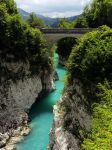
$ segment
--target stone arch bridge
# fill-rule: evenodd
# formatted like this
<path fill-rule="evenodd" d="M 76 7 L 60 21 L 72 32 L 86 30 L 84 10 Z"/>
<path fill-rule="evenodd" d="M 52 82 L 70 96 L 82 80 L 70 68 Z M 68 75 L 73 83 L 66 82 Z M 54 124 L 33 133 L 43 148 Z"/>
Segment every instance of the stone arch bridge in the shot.
<path fill-rule="evenodd" d="M 88 32 L 90 32 L 97 29 L 92 28 L 81 28 L 67 29 L 60 29 L 54 28 L 56 29 L 49 29 L 43 28 L 41 29 L 40 29 L 42 33 L 43 33 L 45 38 L 47 42 L 48 47 L 50 47 L 54 44 L 57 43 L 58 40 L 63 38 L 66 37 L 77 37 L 75 38 L 80 37 L 84 34 Z"/>

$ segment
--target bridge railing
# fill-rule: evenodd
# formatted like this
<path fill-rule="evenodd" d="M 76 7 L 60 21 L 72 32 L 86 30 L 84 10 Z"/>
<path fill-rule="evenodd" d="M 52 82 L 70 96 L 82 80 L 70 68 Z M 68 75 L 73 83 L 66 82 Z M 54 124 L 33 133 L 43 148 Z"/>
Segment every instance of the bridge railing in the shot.
<path fill-rule="evenodd" d="M 56 29 L 58 28 L 50 29 L 43 28 L 39 29 L 42 30 L 40 31 L 46 34 L 52 34 L 59 33 L 63 33 L 74 34 L 72 33 L 77 34 L 82 34 L 96 30 L 98 29 L 96 28 L 81 28 L 67 29 Z"/>

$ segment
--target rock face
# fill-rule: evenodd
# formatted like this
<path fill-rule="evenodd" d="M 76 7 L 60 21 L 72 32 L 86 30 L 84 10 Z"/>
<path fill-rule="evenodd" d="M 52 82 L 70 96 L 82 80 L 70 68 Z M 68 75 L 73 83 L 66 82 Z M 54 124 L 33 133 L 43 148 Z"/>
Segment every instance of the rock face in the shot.
<path fill-rule="evenodd" d="M 18 130 L 16 129 L 21 126 L 26 126 L 27 128 L 28 117 L 27 113 L 30 108 L 35 101 L 39 94 L 44 91 L 50 91 L 54 89 L 53 74 L 54 73 L 49 73 L 49 72 L 46 68 L 42 68 L 44 69 L 38 67 L 38 70 L 34 69 L 36 70 L 34 71 L 38 73 L 33 74 L 31 70 L 31 66 L 28 61 L 23 62 L 21 61 L 16 61 L 11 62 L 1 61 L 0 66 L 0 71 L 1 69 L 0 76 L 0 148 L 1 148 L 5 146 L 7 141 L 13 134 L 14 130 Z"/>
<path fill-rule="evenodd" d="M 80 147 L 84 137 L 86 136 L 86 134 L 89 130 L 91 117 L 90 112 L 90 103 L 88 98 L 89 98 L 83 84 L 77 79 L 74 79 L 72 85 L 69 86 L 66 90 L 64 95 L 60 101 L 57 106 L 54 107 L 54 121 L 52 129 L 50 135 L 50 139 L 49 150 L 78 150 L 82 149 Z"/>
<path fill-rule="evenodd" d="M 55 70 L 54 77 L 54 81 L 60 80 L 59 79 L 59 77 L 57 72 Z"/>
<path fill-rule="evenodd" d="M 67 58 L 62 57 L 64 56 L 59 55 L 59 63 L 61 66 L 65 66 L 67 62 Z"/>

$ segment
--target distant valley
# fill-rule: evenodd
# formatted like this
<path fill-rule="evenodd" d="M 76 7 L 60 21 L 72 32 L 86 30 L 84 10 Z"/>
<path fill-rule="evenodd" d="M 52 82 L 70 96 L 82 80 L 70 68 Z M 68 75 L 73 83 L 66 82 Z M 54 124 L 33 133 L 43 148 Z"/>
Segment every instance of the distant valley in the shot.
<path fill-rule="evenodd" d="M 60 18 L 54 18 L 46 17 L 42 15 L 37 14 L 37 16 L 43 20 L 44 20 L 45 24 L 50 26 L 54 28 L 57 27 L 57 26 L 60 22 Z M 20 13 L 25 20 L 27 20 L 29 16 L 29 13 L 20 8 L 18 8 L 19 13 Z M 65 20 L 70 22 L 76 19 L 77 17 L 78 16 L 74 16 L 66 18 L 67 19 Z"/>

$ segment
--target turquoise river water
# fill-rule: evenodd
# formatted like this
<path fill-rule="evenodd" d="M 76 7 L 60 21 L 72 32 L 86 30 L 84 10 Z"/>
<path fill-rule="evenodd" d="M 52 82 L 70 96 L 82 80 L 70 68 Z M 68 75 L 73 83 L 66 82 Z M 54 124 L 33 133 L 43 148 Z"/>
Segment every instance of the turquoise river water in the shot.
<path fill-rule="evenodd" d="M 58 63 L 58 56 L 56 53 L 54 59 L 55 60 L 56 68 L 57 74 L 58 72 L 59 80 L 57 81 L 55 81 L 56 90 L 50 93 L 46 96 L 39 102 L 35 103 L 32 107 L 29 115 L 32 120 L 30 124 L 31 129 L 32 129 L 31 133 L 27 136 L 25 138 L 21 143 L 17 145 L 17 150 L 47 150 L 47 149 L 49 142 L 49 136 L 50 130 L 52 126 L 53 120 L 53 107 L 60 98 L 62 94 L 62 91 L 64 87 L 64 77 L 66 72 L 64 68 L 61 67 Z"/>

